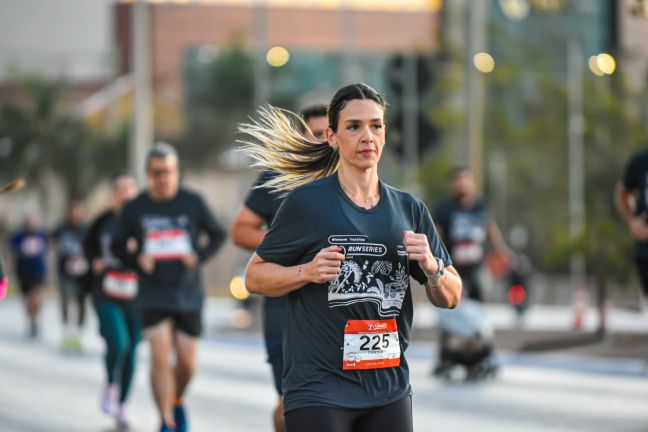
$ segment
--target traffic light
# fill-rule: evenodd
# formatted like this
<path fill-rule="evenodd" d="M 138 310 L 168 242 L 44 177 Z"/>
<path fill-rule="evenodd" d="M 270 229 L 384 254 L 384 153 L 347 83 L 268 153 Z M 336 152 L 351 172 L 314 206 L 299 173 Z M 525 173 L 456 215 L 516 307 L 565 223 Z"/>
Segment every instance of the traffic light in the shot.
<path fill-rule="evenodd" d="M 418 140 L 418 153 L 420 157 L 430 151 L 438 141 L 440 136 L 440 131 L 433 123 L 428 114 L 429 110 L 428 98 L 434 78 L 431 58 L 427 55 L 416 54 L 414 59 L 415 63 L 414 71 L 408 70 L 406 63 L 409 59 L 401 53 L 391 56 L 387 64 L 387 80 L 389 87 L 389 96 L 390 104 L 388 114 L 388 124 L 389 142 L 398 156 L 402 158 L 404 154 L 405 135 L 404 122 L 405 99 L 408 95 L 406 81 L 414 79 L 414 95 L 416 99 L 416 129 Z"/>
<path fill-rule="evenodd" d="M 519 269 L 514 268 L 510 271 L 508 283 L 507 296 L 509 302 L 520 316 L 524 314 L 529 305 L 529 279 L 527 274 Z"/>

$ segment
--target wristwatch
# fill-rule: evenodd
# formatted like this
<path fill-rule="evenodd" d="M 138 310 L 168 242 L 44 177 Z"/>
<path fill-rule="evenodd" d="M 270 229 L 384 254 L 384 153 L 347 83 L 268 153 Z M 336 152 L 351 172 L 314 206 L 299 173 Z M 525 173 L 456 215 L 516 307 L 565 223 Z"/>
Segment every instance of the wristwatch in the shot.
<path fill-rule="evenodd" d="M 436 260 L 438 265 L 438 269 L 436 273 L 432 274 L 428 274 L 426 271 L 426 276 L 433 282 L 438 282 L 444 274 L 445 272 L 445 265 L 442 259 L 435 257 Z"/>

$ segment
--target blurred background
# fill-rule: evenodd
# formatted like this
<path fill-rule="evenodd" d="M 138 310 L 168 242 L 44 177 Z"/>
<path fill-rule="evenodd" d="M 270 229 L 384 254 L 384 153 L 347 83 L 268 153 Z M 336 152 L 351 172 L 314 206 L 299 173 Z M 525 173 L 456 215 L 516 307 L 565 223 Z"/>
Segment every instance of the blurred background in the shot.
<path fill-rule="evenodd" d="M 380 173 L 388 183 L 415 193 L 432 209 L 447 194 L 448 176 L 454 166 L 470 167 L 509 245 L 530 262 L 521 295 L 510 295 L 510 282 L 494 255 L 480 276 L 486 289 L 486 311 L 494 323 L 497 347 L 514 352 L 568 350 L 571 354 L 636 361 L 614 364 L 622 373 L 644 373 L 648 351 L 648 319 L 632 259 L 632 239 L 614 207 L 614 191 L 630 154 L 648 147 L 648 1 L 640 0 L 134 0 L 2 0 L 0 7 L 0 177 L 4 183 L 21 176 L 28 182 L 24 190 L 0 197 L 0 239 L 22 226 L 26 214 L 37 213 L 49 230 L 62 222 L 68 201 L 82 199 L 88 220 L 108 205 L 110 175 L 128 168 L 143 180 L 143 155 L 154 141 L 166 141 L 178 147 L 185 184 L 202 192 L 223 225 L 229 226 L 256 175 L 236 149 L 236 127 L 265 102 L 296 111 L 313 102 L 328 101 L 340 86 L 360 80 L 385 93 L 388 101 L 388 141 Z M 208 289 L 217 310 L 211 318 L 213 334 L 227 326 L 256 328 L 257 306 L 251 305 L 252 322 L 237 320 L 232 295 L 243 299 L 247 294 L 230 280 L 241 272 L 248 255 L 230 243 L 205 268 Z M 425 344 L 436 341 L 437 315 L 426 305 L 417 310 L 415 336 Z M 53 294 L 57 275 L 49 276 Z"/>

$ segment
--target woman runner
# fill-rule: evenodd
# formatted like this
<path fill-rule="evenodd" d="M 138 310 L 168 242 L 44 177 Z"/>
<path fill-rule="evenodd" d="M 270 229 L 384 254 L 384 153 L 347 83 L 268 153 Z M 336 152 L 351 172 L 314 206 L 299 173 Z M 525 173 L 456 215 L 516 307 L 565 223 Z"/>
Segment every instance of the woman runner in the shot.
<path fill-rule="evenodd" d="M 110 245 L 113 231 L 124 204 L 136 195 L 137 187 L 134 178 L 128 175 L 121 174 L 115 176 L 112 181 L 113 201 L 112 208 L 101 214 L 92 224 L 84 241 L 84 251 L 94 274 L 92 297 L 100 325 L 100 332 L 106 343 L 105 363 L 107 375 L 107 384 L 102 392 L 101 407 L 104 412 L 115 415 L 119 424 L 124 426 L 129 422 L 126 404 L 135 370 L 136 362 L 136 347 L 141 338 L 139 318 L 134 305 L 134 300 L 137 293 L 137 276 L 133 271 L 125 268 L 110 252 Z"/>
<path fill-rule="evenodd" d="M 327 138 L 328 146 L 306 140 L 294 127 L 289 113 L 273 108 L 264 109 L 259 123 L 244 124 L 239 129 L 250 138 L 243 141 L 245 151 L 257 161 L 255 165 L 281 173 L 265 185 L 281 192 L 288 193 L 268 232 L 251 260 L 245 277 L 249 291 L 269 296 L 288 295 L 284 328 L 284 369 L 282 386 L 284 391 L 287 432 L 347 432 L 412 431 L 411 391 L 407 361 L 404 355 L 409 343 L 413 311 L 410 276 L 423 285 L 431 302 L 439 307 L 454 308 L 461 296 L 461 281 L 436 231 L 428 210 L 420 200 L 381 181 L 377 169 L 385 141 L 385 99 L 365 84 L 355 84 L 340 89 L 329 104 Z"/>

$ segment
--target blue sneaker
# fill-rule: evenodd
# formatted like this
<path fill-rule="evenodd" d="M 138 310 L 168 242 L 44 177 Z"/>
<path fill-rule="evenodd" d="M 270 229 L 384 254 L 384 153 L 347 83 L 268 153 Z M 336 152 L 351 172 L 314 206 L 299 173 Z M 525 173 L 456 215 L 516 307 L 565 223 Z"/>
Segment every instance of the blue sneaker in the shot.
<path fill-rule="evenodd" d="M 185 409 L 183 405 L 177 405 L 174 409 L 174 417 L 176 424 L 176 432 L 188 432 L 188 424 L 187 417 Z"/>
<path fill-rule="evenodd" d="M 163 423 L 161 427 L 160 432 L 177 432 L 177 430 L 171 428 L 164 423 Z"/>

